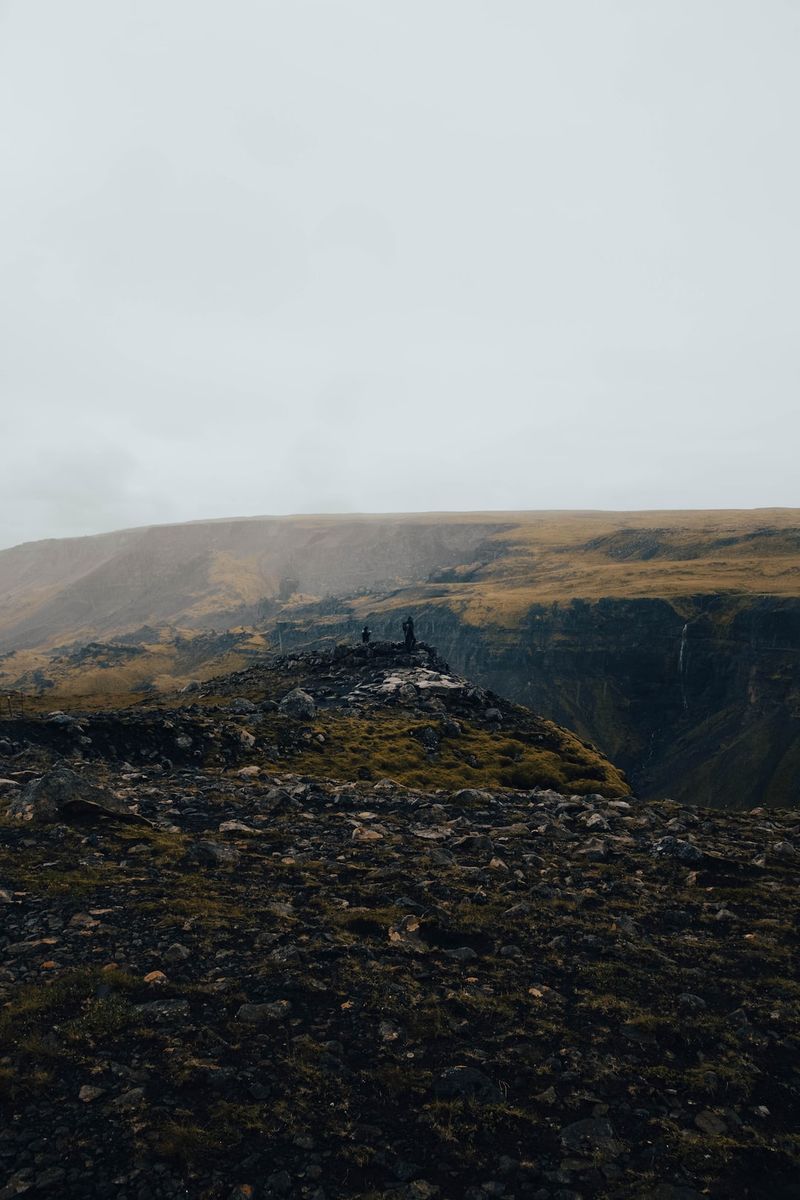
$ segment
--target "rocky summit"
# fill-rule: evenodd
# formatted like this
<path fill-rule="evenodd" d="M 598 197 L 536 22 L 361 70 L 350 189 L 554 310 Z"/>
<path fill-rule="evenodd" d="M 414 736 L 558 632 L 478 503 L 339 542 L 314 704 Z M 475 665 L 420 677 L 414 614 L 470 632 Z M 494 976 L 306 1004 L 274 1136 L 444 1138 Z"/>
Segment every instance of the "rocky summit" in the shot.
<path fill-rule="evenodd" d="M 270 1198 L 617 1200 L 789 1200 L 796 1197 L 800 1154 L 800 987 L 797 969 L 800 818 L 780 808 L 731 813 L 636 797 L 622 773 L 588 742 L 452 673 L 432 648 L 376 644 L 273 656 L 242 670 L 116 709 L 101 704 L 7 716 L 0 728 L 0 1200 L 24 1195 L 72 1200 L 266 1200 Z"/>

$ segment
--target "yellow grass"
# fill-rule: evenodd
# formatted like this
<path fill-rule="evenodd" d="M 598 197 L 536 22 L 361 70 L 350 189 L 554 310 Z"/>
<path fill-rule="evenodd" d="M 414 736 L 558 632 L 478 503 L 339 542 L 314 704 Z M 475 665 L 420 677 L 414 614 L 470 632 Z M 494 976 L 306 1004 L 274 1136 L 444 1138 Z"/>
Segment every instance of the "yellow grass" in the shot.
<path fill-rule="evenodd" d="M 573 512 L 514 514 L 517 520 L 511 529 L 491 535 L 499 554 L 466 581 L 426 583 L 409 589 L 376 605 L 373 597 L 359 602 L 363 612 L 412 606 L 448 606 L 470 624 L 515 625 L 532 604 L 562 602 L 577 599 L 662 597 L 671 599 L 704 593 L 794 595 L 800 594 L 800 509 L 768 509 L 735 511 Z M 485 517 L 488 524 L 513 514 L 473 514 L 472 521 Z M 642 557 L 655 547 L 654 557 Z"/>

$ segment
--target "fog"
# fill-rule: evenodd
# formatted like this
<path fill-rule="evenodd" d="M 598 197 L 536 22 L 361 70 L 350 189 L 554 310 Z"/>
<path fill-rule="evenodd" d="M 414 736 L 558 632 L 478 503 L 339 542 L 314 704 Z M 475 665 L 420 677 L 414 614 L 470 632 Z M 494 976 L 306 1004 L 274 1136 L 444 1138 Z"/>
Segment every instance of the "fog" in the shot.
<path fill-rule="evenodd" d="M 8 0 L 0 5 L 0 545 L 162 521 L 264 513 L 577 507 L 624 508 L 798 505 L 800 204 L 798 154 L 800 6 L 788 0 L 268 0 Z"/>

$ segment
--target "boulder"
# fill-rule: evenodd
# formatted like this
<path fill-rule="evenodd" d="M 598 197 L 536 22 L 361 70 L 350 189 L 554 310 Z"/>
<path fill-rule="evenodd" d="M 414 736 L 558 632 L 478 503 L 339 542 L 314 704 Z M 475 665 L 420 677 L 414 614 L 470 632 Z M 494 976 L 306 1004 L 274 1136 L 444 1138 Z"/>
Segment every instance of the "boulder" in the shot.
<path fill-rule="evenodd" d="M 486 791 L 470 788 L 464 788 L 454 793 L 451 798 L 454 805 L 469 806 L 484 806 L 492 803 L 492 795 Z"/>
<path fill-rule="evenodd" d="M 246 1003 L 241 1005 L 236 1015 L 236 1019 L 247 1024 L 260 1025 L 287 1018 L 291 1011 L 291 1003 L 287 1000 L 278 1000 L 270 1003 Z"/>
<path fill-rule="evenodd" d="M 613 1128 L 608 1118 L 587 1118 L 570 1124 L 562 1128 L 560 1132 L 561 1143 L 564 1149 L 574 1154 L 580 1154 L 603 1159 L 618 1157 L 624 1148 L 617 1139 Z"/>
<path fill-rule="evenodd" d="M 9 816 L 15 820 L 37 823 L 53 823 L 73 820 L 112 820 L 149 826 L 151 822 L 142 816 L 131 811 L 111 793 L 98 787 L 68 768 L 60 766 L 28 784 L 19 795 L 14 795 L 9 808 Z"/>
<path fill-rule="evenodd" d="M 779 861 L 788 862 L 793 862 L 797 856 L 797 852 L 794 846 L 788 841 L 783 840 L 772 844 L 770 848 L 772 856 Z"/>
<path fill-rule="evenodd" d="M 494 851 L 494 847 L 491 838 L 482 834 L 469 834 L 456 839 L 453 843 L 454 847 L 471 854 L 481 854 L 492 855 Z"/>
<path fill-rule="evenodd" d="M 177 964 L 182 962 L 191 957 L 191 951 L 185 946 L 179 943 L 173 943 L 168 947 L 164 953 L 164 957 L 165 961 L 171 964 Z"/>
<path fill-rule="evenodd" d="M 235 865 L 241 857 L 239 852 L 235 847 L 210 841 L 200 841 L 190 848 L 186 855 L 192 860 L 203 866 L 212 866 Z"/>
<path fill-rule="evenodd" d="M 700 863 L 705 857 L 702 851 L 692 843 L 670 835 L 660 839 L 653 844 L 652 851 L 653 856 L 664 859 L 669 859 L 688 864 Z"/>
<path fill-rule="evenodd" d="M 316 713 L 316 706 L 312 696 L 299 687 L 289 692 L 280 702 L 280 710 L 285 714 L 299 720 L 312 720 Z"/>
<path fill-rule="evenodd" d="M 444 1099 L 470 1098 L 482 1102 L 493 1102 L 502 1098 L 501 1093 L 489 1077 L 477 1069 L 462 1064 L 447 1069 L 434 1081 L 433 1090 L 436 1097 Z"/>

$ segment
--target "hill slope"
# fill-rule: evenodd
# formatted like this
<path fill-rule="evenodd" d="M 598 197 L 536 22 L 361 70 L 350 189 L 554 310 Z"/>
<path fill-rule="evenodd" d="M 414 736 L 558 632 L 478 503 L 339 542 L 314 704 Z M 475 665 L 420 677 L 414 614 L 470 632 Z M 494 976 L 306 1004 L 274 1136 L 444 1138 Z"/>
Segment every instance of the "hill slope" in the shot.
<path fill-rule="evenodd" d="M 398 636 L 401 613 L 414 611 L 421 635 L 436 643 L 455 667 L 510 698 L 532 706 L 596 743 L 624 768 L 640 792 L 727 807 L 797 804 L 800 767 L 800 514 L 795 510 L 755 510 L 746 512 L 429 514 L 416 516 L 263 518 L 152 528 L 65 542 L 37 543 L 0 553 L 0 687 L 59 694 L 127 692 L 151 686 L 169 689 L 245 663 L 259 648 L 319 644 L 354 636 L 365 621 L 384 639 Z M 116 649 L 98 648 L 94 663 L 80 645 L 123 636 L 143 652 L 122 661 Z M 223 652 L 202 630 L 223 631 L 238 629 Z"/>
<path fill-rule="evenodd" d="M 788 1200 L 797 1193 L 800 993 L 796 980 L 798 824 L 796 814 L 759 812 L 738 816 L 625 797 L 618 772 L 570 735 L 450 674 L 424 650 L 414 659 L 387 647 L 274 658 L 173 697 L 150 697 L 132 708 L 7 721 L 0 729 L 0 1149 L 5 1169 L 0 1195 L 220 1200 L 423 1200 L 580 1197 L 589 1200 Z M 491 785 L 512 741 L 528 760 L 582 773 L 562 791 Z M 445 743 L 476 745 L 482 746 L 473 787 L 430 787 L 447 768 Z"/>
<path fill-rule="evenodd" d="M 562 787 L 580 794 L 626 795 L 630 790 L 622 774 L 599 752 L 564 729 L 451 673 L 434 651 L 421 644 L 412 655 L 390 642 L 337 648 L 333 652 L 280 656 L 190 688 L 177 696 L 153 696 L 121 710 L 114 709 L 114 697 L 94 697 L 90 711 L 82 711 L 77 697 L 68 714 L 29 713 L 0 720 L 0 736 L 10 753 L 20 753 L 27 746 L 80 760 L 112 757 L 120 761 L 215 766 L 258 764 L 273 769 L 289 763 L 297 770 L 349 780 L 368 779 L 382 773 L 408 786 L 459 786 Z M 302 733 L 276 701 L 293 687 L 299 692 L 298 711 L 306 722 Z"/>
<path fill-rule="evenodd" d="M 319 597 L 368 589 L 382 590 L 426 578 L 431 571 L 470 560 L 503 525 L 502 521 L 481 516 L 447 519 L 424 517 L 309 517 L 215 521 L 146 528 L 88 538 L 32 543 L 0 552 L 0 647 L 10 649 L 125 631 L 144 625 L 215 626 L 240 623 L 236 615 L 255 613 L 260 602 L 301 593 Z"/>
<path fill-rule="evenodd" d="M 124 631 L 144 625 L 236 625 L 243 613 L 253 616 L 264 601 L 288 601 L 293 594 L 318 598 L 362 592 L 385 593 L 399 587 L 418 589 L 406 598 L 425 604 L 447 604 L 473 623 L 516 624 L 532 604 L 578 598 L 672 596 L 717 593 L 797 595 L 800 588 L 800 513 L 793 509 L 734 512 L 425 514 L 388 516 L 258 518 L 152 527 L 93 537 L 31 543 L 0 552 L 0 648 L 5 650 Z"/>

